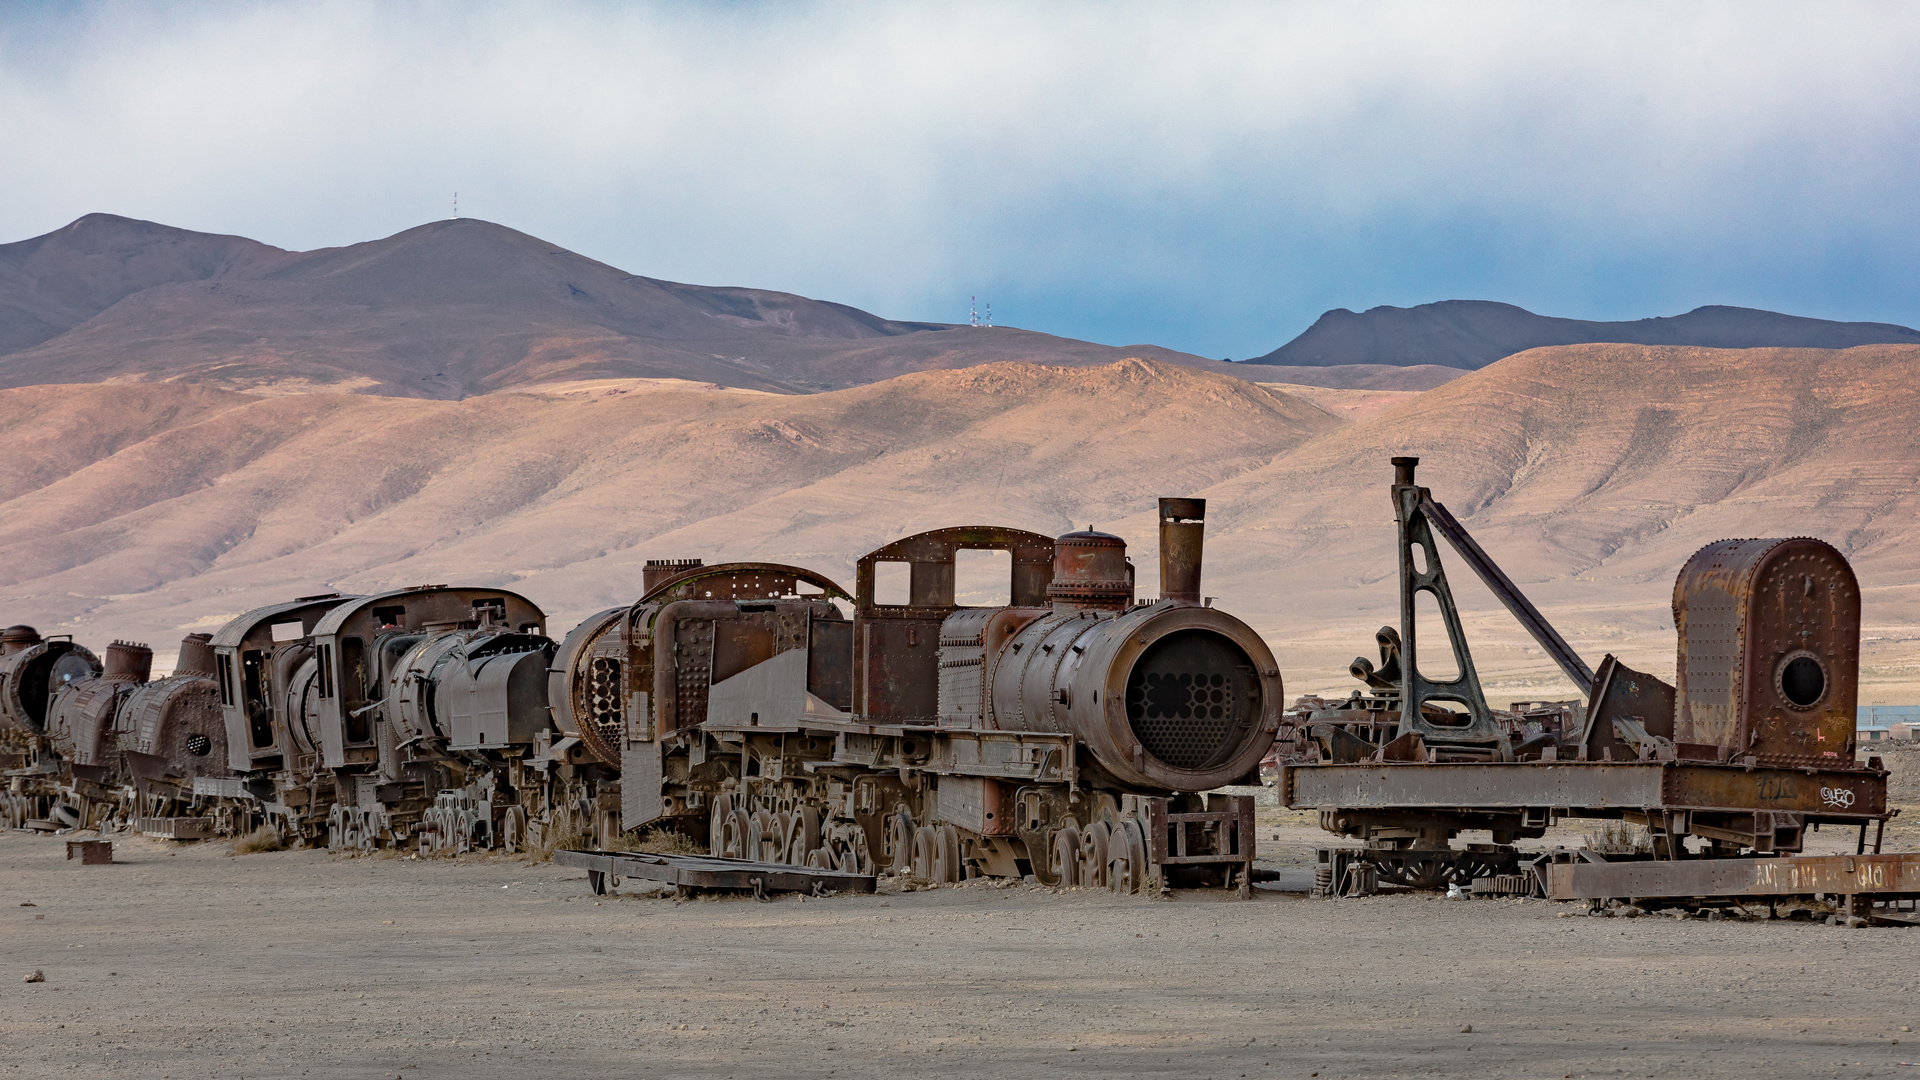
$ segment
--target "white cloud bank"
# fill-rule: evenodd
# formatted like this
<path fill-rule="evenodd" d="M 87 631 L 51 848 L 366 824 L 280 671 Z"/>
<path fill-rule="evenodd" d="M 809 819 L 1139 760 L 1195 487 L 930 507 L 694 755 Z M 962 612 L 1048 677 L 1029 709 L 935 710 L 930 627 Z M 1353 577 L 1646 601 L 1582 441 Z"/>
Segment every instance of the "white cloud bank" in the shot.
<path fill-rule="evenodd" d="M 303 248 L 365 240 L 445 215 L 458 188 L 463 213 L 505 223 L 642 274 L 791 289 L 904 317 L 960 319 L 966 292 L 984 292 L 1012 322 L 1120 343 L 1139 339 L 1235 357 L 1279 345 L 1322 308 L 1486 295 L 1569 316 L 1640 317 L 1709 302 L 1751 303 L 1834 317 L 1920 320 L 1905 283 L 1915 268 L 1918 7 L 1884 5 L 834 4 L 810 5 L 107 6 L 48 16 L 0 13 L 0 240 L 28 237 L 98 209 Z"/>

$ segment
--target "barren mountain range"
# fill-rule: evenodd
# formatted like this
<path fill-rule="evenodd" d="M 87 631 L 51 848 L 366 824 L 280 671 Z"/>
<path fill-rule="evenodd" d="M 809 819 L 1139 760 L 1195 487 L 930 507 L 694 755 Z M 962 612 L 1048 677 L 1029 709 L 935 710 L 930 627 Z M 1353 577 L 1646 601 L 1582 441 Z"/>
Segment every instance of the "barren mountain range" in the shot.
<path fill-rule="evenodd" d="M 696 286 L 633 275 L 499 225 L 469 218 L 432 222 L 384 239 L 340 248 L 293 253 L 250 241 L 95 213 L 43 236 L 0 247 L 0 387 L 123 380 L 180 381 L 258 392 L 326 390 L 451 400 L 508 388 L 587 378 L 670 378 L 798 394 L 864 384 L 906 373 L 1012 360 L 1059 365 L 1103 364 L 1134 355 L 1225 372 L 1234 366 L 1147 344 L 1117 348 L 1010 328 L 893 321 L 844 305 L 758 289 Z M 1446 369 L 1366 365 L 1294 374 L 1318 385 L 1424 390 L 1454 375 Z M 1288 379 L 1291 370 L 1260 368 L 1241 373 L 1260 380 Z"/>
<path fill-rule="evenodd" d="M 253 606 L 299 594 L 461 580 L 511 585 L 545 606 L 559 632 L 589 611 L 634 597 L 646 558 L 765 559 L 803 563 L 847 582 L 856 557 L 899 534 L 978 521 L 1056 532 L 1090 523 L 1128 538 L 1146 596 L 1155 590 L 1153 498 L 1176 493 L 1210 500 L 1205 591 L 1269 636 L 1294 692 L 1346 690 L 1345 665 L 1396 612 L 1388 456 L 1418 453 L 1422 476 L 1591 661 L 1608 650 L 1657 673 L 1673 669 L 1670 587 L 1677 568 L 1701 544 L 1730 535 L 1817 535 L 1847 551 L 1866 587 L 1865 701 L 1920 701 L 1920 558 L 1912 541 L 1920 466 L 1920 345 L 1739 349 L 1589 343 L 1527 350 L 1423 392 L 1247 382 L 1244 366 L 1096 346 L 1017 331 L 916 326 L 790 295 L 636 280 L 483 222 L 441 222 L 371 245 L 305 255 L 115 219 L 82 219 L 69 238 L 0 247 L 0 323 L 20 346 L 0 358 L 0 427 L 11 451 L 0 460 L 0 615 L 98 646 L 119 635 L 168 644 Z M 1483 592 L 1454 569 L 1480 668 L 1500 699 L 1565 693 L 1556 673 Z M 444 278 L 447 266 L 513 265 L 531 265 L 520 284 Z M 85 238 L 132 226 L 151 241 L 128 259 Z M 699 374 L 675 350 L 726 340 Z M 606 347 L 561 346 L 599 334 Z"/>
<path fill-rule="evenodd" d="M 1486 301 L 1453 300 L 1407 308 L 1380 306 L 1359 314 L 1343 308 L 1325 312 L 1307 331 L 1270 353 L 1248 362 L 1301 367 L 1367 365 L 1434 365 L 1473 370 L 1515 353 L 1542 346 L 1601 342 L 1729 348 L 1779 347 L 1844 348 L 1869 344 L 1920 344 L 1920 331 L 1894 324 L 1828 321 L 1731 306 L 1704 306 L 1678 316 L 1615 322 L 1584 321 L 1538 315 L 1513 305 Z"/>

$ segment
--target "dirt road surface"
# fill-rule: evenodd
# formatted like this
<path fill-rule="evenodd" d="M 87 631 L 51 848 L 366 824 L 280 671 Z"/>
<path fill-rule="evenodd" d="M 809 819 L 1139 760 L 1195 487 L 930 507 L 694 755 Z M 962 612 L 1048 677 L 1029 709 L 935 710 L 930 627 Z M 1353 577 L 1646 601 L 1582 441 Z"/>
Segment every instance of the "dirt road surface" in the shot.
<path fill-rule="evenodd" d="M 1833 928 L 1821 924 L 1558 917 L 1583 909 L 1537 901 L 1385 897 L 1334 902 L 1266 892 L 1249 901 L 1182 895 L 1171 901 L 988 885 L 819 900 L 671 900 L 630 890 L 595 899 L 579 872 L 502 857 L 448 859 L 342 858 L 314 850 L 230 856 L 224 843 L 180 844 L 119 836 L 113 867 L 66 862 L 60 839 L 0 835 L 0 1077 L 337 1077 L 423 1079 L 507 1077 L 1253 1077 L 1717 1077 L 1911 1075 L 1897 1063 L 1920 1059 L 1913 1033 L 1920 931 Z"/>

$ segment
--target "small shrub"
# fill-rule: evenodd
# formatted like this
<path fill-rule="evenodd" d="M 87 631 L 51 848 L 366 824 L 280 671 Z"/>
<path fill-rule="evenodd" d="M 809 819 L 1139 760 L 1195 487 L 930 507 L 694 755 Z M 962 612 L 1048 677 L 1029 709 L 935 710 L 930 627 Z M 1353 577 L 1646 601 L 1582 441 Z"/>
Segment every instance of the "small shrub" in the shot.
<path fill-rule="evenodd" d="M 270 826 L 263 825 L 245 836 L 236 838 L 232 845 L 232 854 L 237 855 L 278 851 L 285 849 L 285 844 L 278 831 Z"/>
<path fill-rule="evenodd" d="M 684 833 L 661 827 L 648 828 L 636 838 L 624 832 L 619 839 L 630 846 L 624 849 L 653 854 L 704 854 L 704 848 Z"/>

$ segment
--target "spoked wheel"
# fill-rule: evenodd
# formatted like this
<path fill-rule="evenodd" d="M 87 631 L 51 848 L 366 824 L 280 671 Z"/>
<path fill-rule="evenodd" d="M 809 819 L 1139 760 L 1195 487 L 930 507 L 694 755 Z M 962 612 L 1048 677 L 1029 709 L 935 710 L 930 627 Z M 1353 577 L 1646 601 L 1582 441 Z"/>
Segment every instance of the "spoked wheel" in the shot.
<path fill-rule="evenodd" d="M 1111 891 L 1121 894 L 1137 893 L 1143 886 L 1145 874 L 1145 852 L 1144 841 L 1131 821 L 1123 823 L 1111 833 L 1108 844 L 1109 852 L 1107 882 Z"/>
<path fill-rule="evenodd" d="M 710 807 L 709 826 L 709 854 L 718 856 L 724 853 L 724 831 L 726 823 L 732 818 L 732 796 L 723 794 L 714 799 Z"/>
<path fill-rule="evenodd" d="M 889 872 L 895 876 L 902 876 L 911 872 L 913 867 L 913 850 L 915 831 L 911 818 L 904 811 L 890 815 L 887 825 L 887 841 L 890 855 Z"/>
<path fill-rule="evenodd" d="M 931 826 L 922 826 L 914 831 L 911 852 L 911 876 L 918 882 L 933 882 L 935 852 L 939 843 L 936 831 Z"/>
<path fill-rule="evenodd" d="M 741 857 L 756 862 L 768 862 L 766 847 L 773 841 L 774 823 L 773 816 L 764 810 L 756 812 L 749 816 L 745 835 L 746 839 Z"/>
<path fill-rule="evenodd" d="M 795 864 L 810 864 L 810 856 L 820 845 L 820 816 L 818 808 L 804 804 L 788 816 L 783 861 Z"/>
<path fill-rule="evenodd" d="M 1049 843 L 1048 869 L 1061 886 L 1072 886 L 1077 884 L 1078 868 L 1081 846 L 1080 830 L 1075 826 L 1070 824 L 1054 831 Z"/>
<path fill-rule="evenodd" d="M 958 883 L 961 879 L 958 829 L 950 823 L 937 826 L 931 869 L 930 880 L 937 885 L 949 885 Z"/>
<path fill-rule="evenodd" d="M 1078 885 L 1083 887 L 1098 888 L 1106 885 L 1111 830 L 1105 822 L 1093 822 L 1082 835 Z"/>
<path fill-rule="evenodd" d="M 750 836 L 751 820 L 745 809 L 734 809 L 723 823 L 722 836 L 722 854 L 726 857 L 740 859 L 750 858 L 748 846 Z"/>

